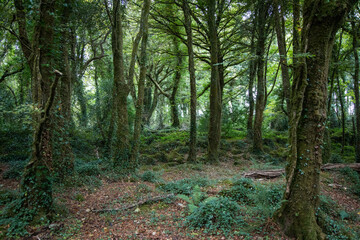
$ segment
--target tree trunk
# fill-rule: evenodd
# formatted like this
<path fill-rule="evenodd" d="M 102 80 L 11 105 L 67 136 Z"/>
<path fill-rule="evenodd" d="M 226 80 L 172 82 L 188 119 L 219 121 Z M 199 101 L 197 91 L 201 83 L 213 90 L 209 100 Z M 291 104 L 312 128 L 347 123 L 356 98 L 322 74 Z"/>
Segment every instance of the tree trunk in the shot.
<path fill-rule="evenodd" d="M 182 0 L 182 6 L 184 14 L 186 35 L 187 35 L 188 62 L 188 66 L 190 77 L 190 132 L 189 149 L 189 153 L 187 161 L 192 162 L 196 162 L 196 152 L 197 154 L 196 147 L 197 130 L 196 121 L 196 107 L 197 102 L 196 93 L 196 85 L 195 72 L 194 57 L 192 37 L 191 17 L 190 8 L 186 0 Z"/>
<path fill-rule="evenodd" d="M 208 162 L 218 162 L 219 158 L 218 153 L 220 144 L 221 132 L 221 123 L 222 101 L 222 93 L 219 72 L 219 58 L 218 39 L 216 23 L 215 19 L 216 15 L 216 0 L 208 0 L 208 11 L 207 15 L 208 25 L 209 30 L 208 35 L 210 43 L 211 72 L 210 95 L 210 117 L 208 139 Z"/>
<path fill-rule="evenodd" d="M 70 143 L 71 101 L 71 73 L 69 61 L 68 47 L 69 43 L 69 30 L 68 26 L 71 9 L 71 0 L 65 0 L 63 7 L 61 21 L 62 21 L 62 25 L 61 46 L 60 50 L 62 55 L 60 66 L 61 66 L 61 71 L 63 74 L 58 93 L 60 102 L 59 107 L 59 111 L 60 117 L 57 118 L 57 123 L 58 125 L 56 129 L 58 132 L 59 136 L 57 139 L 57 144 L 60 145 L 60 155 L 54 158 L 54 171 L 60 180 L 64 180 L 67 175 L 72 174 L 74 167 L 74 157 Z"/>
<path fill-rule="evenodd" d="M 256 49 L 257 63 L 257 90 L 255 112 L 254 130 L 253 147 L 253 152 L 263 152 L 262 137 L 262 132 L 263 114 L 265 107 L 265 86 L 266 88 L 264 71 L 265 63 L 264 56 L 265 50 L 266 34 L 265 30 L 266 24 L 266 18 L 268 7 L 267 9 L 266 4 L 259 0 L 257 8 L 258 13 L 257 16 L 257 28 L 258 36 Z"/>
<path fill-rule="evenodd" d="M 247 138 L 249 139 L 253 139 L 253 123 L 254 107 L 254 103 L 253 88 L 256 75 L 256 71 L 257 67 L 256 66 L 257 62 L 255 59 L 251 59 L 249 63 L 249 85 L 248 90 L 249 94 L 248 99 L 249 97 L 249 110 L 247 122 Z M 253 56 L 255 53 L 255 38 L 256 26 L 255 28 L 256 20 L 256 16 L 254 22 L 253 20 L 253 25 L 251 41 L 250 54 Z"/>
<path fill-rule="evenodd" d="M 177 37 L 174 37 L 174 48 L 176 56 L 176 60 L 175 73 L 174 77 L 172 90 L 171 94 L 169 98 L 171 110 L 171 115 L 172 127 L 176 128 L 180 127 L 179 112 L 178 102 L 176 101 L 177 93 L 178 91 L 181 78 L 182 63 L 183 59 L 182 53 L 180 49 L 180 43 Z"/>
<path fill-rule="evenodd" d="M 32 93 L 33 103 L 42 111 L 38 114 L 34 114 L 34 118 L 35 126 L 31 158 L 29 163 L 25 168 L 21 184 L 22 198 L 22 207 L 34 210 L 33 217 L 30 221 L 37 221 L 41 217 L 46 216 L 51 212 L 52 202 L 53 202 L 52 193 L 51 171 L 52 167 L 52 126 L 50 123 L 53 116 L 50 111 L 54 100 L 56 87 L 59 79 L 58 74 L 55 79 L 51 69 L 52 69 L 55 57 L 53 53 L 55 49 L 53 40 L 54 34 L 55 1 L 49 0 L 41 2 L 39 12 L 40 19 L 37 23 L 36 21 L 31 44 L 28 38 L 26 27 L 26 15 L 21 0 L 15 0 L 15 4 L 21 42 L 22 50 L 31 70 L 32 76 Z"/>
<path fill-rule="evenodd" d="M 345 115 L 345 109 L 343 95 L 343 90 L 342 90 L 339 78 L 339 76 L 337 76 L 337 80 L 338 90 L 339 99 L 341 111 L 341 121 L 342 131 L 341 150 L 341 154 L 345 153 L 344 152 L 345 144 L 345 124 L 346 120 Z"/>
<path fill-rule="evenodd" d="M 359 86 L 359 58 L 357 48 L 358 43 L 357 42 L 357 35 L 358 27 L 356 26 L 354 21 L 352 21 L 351 24 L 352 28 L 353 46 L 353 52 L 355 61 L 354 63 L 355 65 L 353 79 L 354 77 L 354 83 L 355 103 L 354 107 L 355 109 L 356 129 L 356 133 L 355 137 L 356 141 L 355 140 L 356 145 L 355 146 L 356 158 L 356 162 L 360 163 L 360 107 Z"/>
<path fill-rule="evenodd" d="M 121 11 L 122 6 L 120 5 L 122 4 L 120 0 L 113 0 L 113 10 L 112 33 L 112 48 L 113 56 L 114 78 L 114 106 L 113 113 L 115 113 L 115 120 L 117 128 L 116 131 L 116 141 L 114 153 L 113 157 L 114 165 L 118 167 L 127 168 L 129 161 L 129 151 L 130 147 L 129 140 L 129 126 L 128 122 L 127 99 L 129 92 L 124 73 L 123 41 L 123 30 L 122 25 L 123 19 Z"/>
<path fill-rule="evenodd" d="M 146 51 L 148 36 L 148 18 L 150 6 L 150 0 L 145 0 L 142 11 L 140 23 L 140 29 L 142 29 L 141 47 L 140 60 L 140 75 L 138 85 L 138 94 L 136 106 L 136 110 L 135 119 L 133 140 L 130 159 L 129 168 L 130 171 L 135 171 L 137 164 L 137 156 L 139 151 L 142 117 L 144 97 L 144 93 L 146 74 L 147 70 L 146 66 L 147 60 L 147 55 Z"/>
<path fill-rule="evenodd" d="M 275 28 L 277 36 L 278 49 L 279 51 L 282 77 L 282 81 L 283 93 L 285 99 L 287 112 L 289 111 L 290 107 L 290 83 L 289 72 L 287 62 L 287 55 L 286 48 L 285 31 L 284 16 L 283 14 L 284 10 L 282 4 L 279 4 L 279 0 L 275 0 Z"/>
<path fill-rule="evenodd" d="M 333 43 L 335 36 L 351 6 L 355 4 L 355 0 L 346 4 L 341 1 L 331 2 L 304 0 L 303 11 L 303 24 L 301 44 L 301 52 L 313 56 L 307 58 L 303 57 L 299 59 L 298 64 L 295 70 L 291 100 L 290 124 L 291 122 L 290 137 L 291 150 L 289 158 L 289 163 L 286 170 L 287 179 L 284 200 L 280 209 L 275 213 L 275 217 L 288 236 L 301 240 L 309 240 L 324 239 L 325 237 L 316 220 L 316 210 L 318 206 L 320 185 L 320 169 L 322 162 L 322 152 L 323 136 L 326 123 L 327 87 L 327 78 Z"/>

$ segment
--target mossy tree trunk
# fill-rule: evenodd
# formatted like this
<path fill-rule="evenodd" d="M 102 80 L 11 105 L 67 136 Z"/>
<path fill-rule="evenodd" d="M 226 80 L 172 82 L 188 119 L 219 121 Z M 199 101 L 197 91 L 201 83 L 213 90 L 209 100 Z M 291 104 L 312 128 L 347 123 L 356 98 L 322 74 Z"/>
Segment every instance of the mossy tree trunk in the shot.
<path fill-rule="evenodd" d="M 359 85 L 359 58 L 357 48 L 358 50 L 358 35 L 357 37 L 358 28 L 355 23 L 353 18 L 353 20 L 351 23 L 352 28 L 353 48 L 354 60 L 355 58 L 354 67 L 354 76 L 353 74 L 354 83 L 355 103 L 354 102 L 355 112 L 356 127 L 355 142 L 356 162 L 360 162 L 360 106 Z"/>
<path fill-rule="evenodd" d="M 56 140 L 60 151 L 58 155 L 54 157 L 54 170 L 56 177 L 62 180 L 68 175 L 73 173 L 74 167 L 74 157 L 70 143 L 71 103 L 71 71 L 70 67 L 68 50 L 69 42 L 69 29 L 68 25 L 71 11 L 72 4 L 71 0 L 65 0 L 62 6 L 62 10 L 61 23 L 62 27 L 61 44 L 60 48 L 61 56 L 59 64 L 61 71 L 63 74 L 60 84 L 58 93 L 59 109 L 57 109 L 58 115 L 56 121 L 57 126 L 56 129 L 58 136 Z"/>
<path fill-rule="evenodd" d="M 147 68 L 146 66 L 147 62 L 147 55 L 146 48 L 147 50 L 148 30 L 148 19 L 150 7 L 150 0 L 145 0 L 142 11 L 140 22 L 141 35 L 142 35 L 141 39 L 141 43 L 140 64 L 140 73 L 138 85 L 138 93 L 136 105 L 136 109 L 133 140 L 132 146 L 129 166 L 131 171 L 134 171 L 137 164 L 137 156 L 139 151 L 140 141 L 141 126 L 142 122 L 142 117 L 144 101 L 144 93 L 145 83 Z"/>
<path fill-rule="evenodd" d="M 255 59 L 250 59 L 249 64 L 249 82 L 248 93 L 249 109 L 247 123 L 247 138 L 249 139 L 253 139 L 253 127 L 254 107 L 254 96 L 253 89 L 256 76 L 257 62 Z M 255 43 L 256 23 L 256 17 L 254 17 L 254 19 L 252 23 L 253 25 L 251 40 L 250 52 L 252 56 L 255 55 Z"/>
<path fill-rule="evenodd" d="M 174 52 L 176 56 L 176 60 L 175 71 L 172 89 L 170 96 L 169 94 L 169 99 L 171 111 L 171 117 L 172 127 L 176 128 L 180 127 L 179 112 L 179 104 L 177 100 L 177 95 L 181 78 L 182 70 L 183 58 L 182 53 L 180 49 L 180 42 L 178 38 L 174 36 L 173 39 L 174 48 Z M 177 28 L 176 31 L 178 32 Z"/>
<path fill-rule="evenodd" d="M 280 56 L 280 61 L 282 77 L 282 86 L 283 94 L 286 104 L 286 112 L 288 112 L 290 108 L 290 81 L 288 65 L 287 61 L 287 57 L 285 33 L 285 27 L 284 12 L 285 12 L 283 3 L 279 3 L 280 0 L 275 0 L 274 2 L 275 8 L 274 12 L 275 27 L 277 38 L 278 48 Z"/>
<path fill-rule="evenodd" d="M 34 134 L 31 157 L 29 162 L 25 168 L 21 183 L 22 201 L 22 207 L 30 210 L 32 216 L 32 220 L 37 220 L 41 217 L 48 217 L 51 212 L 53 200 L 52 195 L 52 183 L 51 179 L 52 167 L 52 122 L 53 115 L 50 111 L 54 101 L 57 83 L 61 74 L 57 70 L 57 74 L 53 73 L 52 68 L 54 65 L 56 56 L 54 55 L 55 49 L 54 41 L 55 7 L 56 1 L 52 0 L 41 1 L 39 8 L 39 20 L 35 23 L 35 27 L 32 31 L 32 41 L 29 40 L 26 25 L 26 14 L 25 9 L 21 0 L 14 0 L 15 5 L 21 46 L 24 55 L 29 65 L 32 75 L 32 97 L 34 105 L 40 112 L 33 114 L 34 126 Z"/>
<path fill-rule="evenodd" d="M 220 81 L 219 70 L 219 47 L 216 20 L 216 0 L 209 0 L 208 3 L 207 17 L 208 25 L 208 36 L 210 43 L 211 76 L 210 89 L 210 117 L 208 137 L 208 162 L 218 162 L 219 158 L 218 153 L 220 144 L 221 132 L 221 126 L 222 104 L 222 90 Z"/>
<path fill-rule="evenodd" d="M 298 59 L 294 74 L 291 97 L 290 125 L 291 123 L 290 136 L 291 150 L 286 171 L 286 189 L 284 195 L 284 201 L 280 209 L 275 213 L 275 217 L 287 235 L 300 240 L 309 240 L 324 239 L 325 237 L 316 220 L 316 210 L 318 205 L 320 185 L 320 169 L 322 162 L 322 154 L 323 136 L 326 125 L 327 88 L 329 64 L 335 35 L 347 14 L 356 1 L 323 1 L 305 0 L 303 4 L 303 26 L 301 34 L 300 52 L 305 55 Z M 299 23 L 295 20 L 294 25 Z"/>
<path fill-rule="evenodd" d="M 129 127 L 127 107 L 127 99 L 129 92 L 128 86 L 126 82 L 124 71 L 123 41 L 123 21 L 122 4 L 120 0 L 113 0 L 112 7 L 112 33 L 111 37 L 112 41 L 113 65 L 114 71 L 114 91 L 113 100 L 114 104 L 113 109 L 114 118 L 117 127 L 116 132 L 116 141 L 114 154 L 113 158 L 115 166 L 127 166 L 128 164 L 130 151 L 129 132 Z"/>
<path fill-rule="evenodd" d="M 254 125 L 253 132 L 254 130 L 253 143 L 253 152 L 263 152 L 262 137 L 262 131 L 263 115 L 265 107 L 265 90 L 266 86 L 265 77 L 265 58 L 264 60 L 266 37 L 267 39 L 266 27 L 266 23 L 268 12 L 269 4 L 268 2 L 258 1 L 256 9 L 256 17 L 257 19 L 256 23 L 258 36 L 257 37 L 256 49 L 257 65 L 257 90 L 255 110 L 255 116 Z"/>
<path fill-rule="evenodd" d="M 189 149 L 188 162 L 196 162 L 196 141 L 197 136 L 196 113 L 196 106 L 197 102 L 196 91 L 195 66 L 194 62 L 193 41 L 192 29 L 191 24 L 192 20 L 191 19 L 190 7 L 186 0 L 182 0 L 182 7 L 184 15 L 185 28 L 187 37 L 188 61 L 188 66 L 190 77 L 190 134 Z"/>

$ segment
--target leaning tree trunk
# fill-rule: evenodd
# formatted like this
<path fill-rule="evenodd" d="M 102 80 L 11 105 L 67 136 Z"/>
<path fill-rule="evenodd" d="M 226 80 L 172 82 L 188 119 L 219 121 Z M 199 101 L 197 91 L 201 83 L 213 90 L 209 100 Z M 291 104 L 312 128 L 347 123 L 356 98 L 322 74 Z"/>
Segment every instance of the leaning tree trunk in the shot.
<path fill-rule="evenodd" d="M 191 18 L 190 8 L 186 0 L 182 0 L 182 6 L 184 14 L 185 23 L 185 27 L 187 38 L 187 46 L 189 59 L 188 60 L 188 66 L 190 77 L 190 134 L 189 149 L 188 162 L 196 162 L 196 140 L 197 136 L 196 115 L 196 106 L 197 102 L 196 91 L 196 85 L 195 72 L 194 57 L 192 37 Z"/>
<path fill-rule="evenodd" d="M 322 162 L 322 152 L 323 136 L 326 125 L 327 78 L 333 43 L 335 36 L 351 6 L 355 4 L 355 0 L 346 4 L 341 1 L 331 2 L 305 0 L 303 10 L 303 24 L 301 44 L 301 52 L 312 57 L 300 58 L 295 72 L 292 90 L 290 120 L 291 125 L 290 134 L 291 151 L 289 158 L 289 163 L 286 169 L 286 189 L 284 195 L 284 200 L 280 209 L 276 212 L 275 217 L 287 235 L 300 240 L 309 240 L 324 239 L 325 237 L 317 223 L 316 212 L 319 202 L 320 180 L 320 169 Z"/>
<path fill-rule="evenodd" d="M 141 47 L 140 60 L 140 73 L 138 85 L 138 95 L 136 105 L 136 110 L 135 119 L 133 140 L 130 159 L 129 168 L 130 171 L 134 171 L 137 165 L 137 156 L 139 151 L 142 117 L 144 97 L 144 93 L 146 74 L 147 70 L 146 65 L 147 60 L 146 51 L 148 36 L 148 18 L 150 6 L 150 0 L 145 0 L 143 6 L 141 18 L 140 29 L 142 29 Z"/>
<path fill-rule="evenodd" d="M 210 117 L 208 139 L 208 162 L 217 162 L 219 159 L 218 153 L 220 144 L 221 132 L 222 93 L 219 73 L 218 58 L 219 51 L 218 46 L 218 39 L 216 23 L 215 19 L 216 13 L 216 0 L 210 0 L 209 2 L 207 15 L 208 21 L 209 34 L 210 47 L 211 69 L 210 97 Z"/>

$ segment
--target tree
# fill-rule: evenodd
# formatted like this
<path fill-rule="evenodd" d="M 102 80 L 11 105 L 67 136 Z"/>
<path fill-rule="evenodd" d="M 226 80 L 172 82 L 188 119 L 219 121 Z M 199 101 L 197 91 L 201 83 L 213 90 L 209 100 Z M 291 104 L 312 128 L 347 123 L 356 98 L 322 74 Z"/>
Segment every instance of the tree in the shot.
<path fill-rule="evenodd" d="M 18 31 L 21 48 L 31 70 L 32 76 L 32 92 L 33 104 L 40 112 L 33 114 L 34 126 L 34 133 L 31 158 L 24 171 L 21 184 L 22 200 L 22 207 L 33 210 L 33 216 L 48 217 L 51 211 L 53 201 L 52 194 L 51 170 L 52 162 L 52 131 L 51 120 L 53 117 L 51 110 L 55 96 L 57 84 L 61 75 L 60 71 L 53 72 L 52 68 L 55 61 L 54 49 L 55 1 L 51 0 L 45 0 L 40 3 L 39 9 L 40 17 L 32 31 L 32 41 L 28 36 L 28 31 L 26 27 L 26 14 L 25 9 L 21 0 L 15 0 L 16 16 L 18 27 Z"/>
<path fill-rule="evenodd" d="M 182 0 L 182 8 L 184 13 L 185 27 L 187 38 L 188 60 L 188 66 L 190 77 L 190 110 L 191 114 L 190 119 L 190 131 L 189 152 L 188 161 L 192 162 L 196 162 L 196 140 L 197 136 L 196 115 L 196 105 L 197 101 L 196 94 L 196 82 L 195 75 L 194 56 L 192 39 L 191 14 L 190 12 L 191 10 L 186 0 Z"/>
<path fill-rule="evenodd" d="M 270 5 L 270 2 L 266 1 L 265 3 L 262 1 L 258 1 L 256 8 L 256 19 L 257 41 L 256 45 L 257 77 L 257 92 L 256 99 L 255 112 L 253 144 L 253 152 L 263 152 L 262 139 L 262 131 L 263 115 L 265 107 L 266 101 L 265 97 L 266 93 L 265 92 L 266 84 L 265 61 L 264 57 L 265 53 L 265 49 L 266 41 L 268 33 L 267 22 L 268 13 Z"/>
<path fill-rule="evenodd" d="M 354 66 L 354 76 L 353 74 L 354 84 L 355 101 L 354 105 L 355 111 L 356 129 L 355 142 L 356 162 L 360 162 L 360 106 L 359 85 L 359 66 L 358 45 L 358 37 L 357 33 L 358 31 L 358 27 L 354 21 L 354 17 L 352 23 L 351 21 L 352 33 L 352 41 L 353 47 L 354 61 L 355 59 Z"/>
<path fill-rule="evenodd" d="M 327 78 L 333 43 L 337 32 L 351 8 L 358 1 L 323 1 L 305 0 L 303 4 L 303 26 L 301 30 L 301 43 L 294 42 L 294 53 L 302 53 L 301 57 L 296 61 L 291 96 L 290 127 L 290 141 L 291 147 L 288 165 L 286 169 L 286 188 L 282 205 L 275 215 L 275 217 L 282 227 L 287 235 L 300 239 L 325 239 L 324 235 L 316 220 L 316 211 L 319 201 L 320 179 L 320 168 L 322 161 L 321 155 L 326 118 L 327 84 Z M 299 40 L 295 36 L 299 28 L 298 12 L 294 11 L 294 40 Z M 294 6 L 300 2 L 295 0 Z"/>
<path fill-rule="evenodd" d="M 143 109 L 144 101 L 144 90 L 147 68 L 146 66 L 147 62 L 147 52 L 146 52 L 148 36 L 148 18 L 150 7 L 150 0 L 145 0 L 142 11 L 140 26 L 142 36 L 141 39 L 140 67 L 140 73 L 138 85 L 138 94 L 136 106 L 136 110 L 134 130 L 133 140 L 131 152 L 130 164 L 130 168 L 135 169 L 137 157 L 139 149 L 142 118 Z"/>

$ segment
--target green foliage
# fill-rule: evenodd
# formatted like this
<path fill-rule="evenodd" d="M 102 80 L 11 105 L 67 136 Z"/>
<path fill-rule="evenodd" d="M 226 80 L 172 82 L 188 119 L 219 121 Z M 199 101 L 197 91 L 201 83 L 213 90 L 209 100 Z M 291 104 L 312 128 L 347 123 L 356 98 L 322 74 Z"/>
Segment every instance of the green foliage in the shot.
<path fill-rule="evenodd" d="M 335 153 L 333 154 L 331 154 L 330 161 L 330 163 L 344 163 L 344 161 L 340 155 Z"/>
<path fill-rule="evenodd" d="M 24 161 L 11 161 L 13 162 L 9 162 L 9 167 L 3 174 L 3 178 L 6 179 L 16 179 L 20 178 L 23 172 L 26 162 Z"/>
<path fill-rule="evenodd" d="M 196 185 L 194 188 L 192 193 L 190 197 L 187 196 L 182 194 L 177 195 L 177 197 L 187 202 L 188 204 L 189 209 L 190 213 L 194 212 L 197 209 L 200 202 L 207 198 L 207 194 L 203 192 L 202 192 L 200 187 Z"/>
<path fill-rule="evenodd" d="M 148 182 L 154 183 L 161 182 L 162 178 L 161 180 L 158 175 L 152 171 L 147 171 L 143 173 L 140 177 L 141 180 Z"/>
<path fill-rule="evenodd" d="M 204 187 L 208 186 L 210 185 L 210 181 L 206 178 L 189 178 L 187 179 L 183 179 L 178 181 L 170 182 L 165 184 L 161 184 L 157 187 L 161 190 L 166 192 L 170 192 L 176 194 L 183 194 L 188 196 L 191 195 L 195 187 L 195 186 Z"/>
<path fill-rule="evenodd" d="M 354 222 L 358 221 L 358 216 L 349 213 L 341 209 L 338 204 L 329 197 L 321 195 L 320 198 L 320 204 L 316 214 L 318 220 L 319 225 L 327 235 L 327 239 L 336 240 L 343 240 L 358 239 L 360 236 L 360 232 L 350 228 L 345 224 L 343 220 L 347 219 Z"/>
<path fill-rule="evenodd" d="M 30 154 L 32 138 L 31 137 L 31 130 L 26 128 L 24 129 L 19 127 L 18 129 L 12 129 L 14 128 L 3 130 L 0 127 L 0 140 L 1 144 L 0 151 L 0 161 L 4 162 L 15 161 L 23 161 L 27 160 Z"/>
<path fill-rule="evenodd" d="M 227 197 L 234 201 L 241 202 L 247 204 L 252 202 L 252 199 L 250 198 L 250 194 L 254 192 L 255 188 L 255 187 L 251 179 L 245 178 L 241 178 L 235 180 L 232 185 L 234 185 L 229 189 L 224 189 L 220 191 L 219 195 L 222 196 Z"/>
<path fill-rule="evenodd" d="M 15 200 L 19 197 L 19 192 L 17 191 L 6 189 L 1 189 L 0 192 L 0 205 L 4 205 L 10 203 Z"/>
<path fill-rule="evenodd" d="M 215 233 L 220 230 L 226 234 L 230 232 L 232 228 L 244 224 L 243 220 L 240 214 L 240 206 L 235 202 L 225 197 L 213 197 L 200 203 L 198 208 L 195 209 L 186 219 L 185 224 L 190 227 L 200 229 L 204 228 L 206 232 Z"/>
<path fill-rule="evenodd" d="M 257 190 L 250 196 L 252 199 L 254 206 L 254 211 L 255 215 L 261 219 L 265 219 L 272 216 L 276 209 L 280 208 L 282 198 L 283 196 L 284 189 L 284 185 L 280 184 L 269 184 L 265 185 L 257 185 L 255 189 Z"/>
<path fill-rule="evenodd" d="M 85 162 L 78 159 L 75 162 L 75 169 L 77 173 L 81 176 L 93 176 L 100 175 L 99 161 Z"/>
<path fill-rule="evenodd" d="M 358 173 L 354 170 L 348 167 L 341 169 L 340 171 L 346 180 L 347 181 L 351 184 L 350 191 L 352 192 L 359 197 L 360 197 L 360 178 Z"/>

